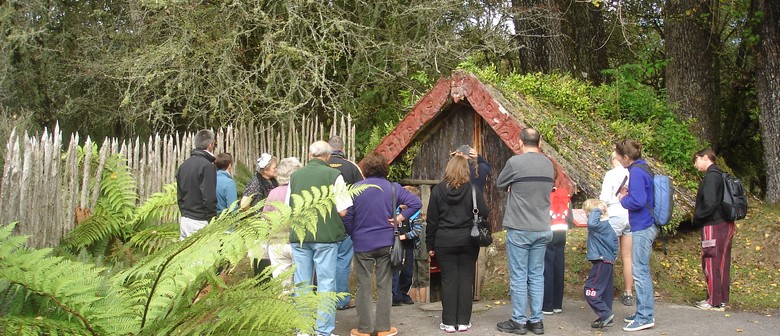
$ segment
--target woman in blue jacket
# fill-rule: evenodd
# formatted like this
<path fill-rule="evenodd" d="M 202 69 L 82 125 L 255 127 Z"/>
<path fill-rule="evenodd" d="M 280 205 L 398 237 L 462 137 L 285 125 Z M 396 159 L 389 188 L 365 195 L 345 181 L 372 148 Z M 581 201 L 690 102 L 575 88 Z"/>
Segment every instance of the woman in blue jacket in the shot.
<path fill-rule="evenodd" d="M 657 235 L 658 231 L 651 213 L 654 202 L 653 178 L 648 171 L 637 166 L 646 164 L 641 155 L 641 144 L 629 139 L 616 144 L 615 150 L 622 165 L 629 170 L 628 187 L 622 189 L 618 197 L 621 204 L 628 212 L 629 223 L 633 238 L 632 251 L 632 272 L 636 289 L 636 312 L 623 320 L 628 324 L 622 330 L 631 332 L 650 328 L 654 326 L 654 292 L 650 269 L 650 260 L 653 242 Z"/>

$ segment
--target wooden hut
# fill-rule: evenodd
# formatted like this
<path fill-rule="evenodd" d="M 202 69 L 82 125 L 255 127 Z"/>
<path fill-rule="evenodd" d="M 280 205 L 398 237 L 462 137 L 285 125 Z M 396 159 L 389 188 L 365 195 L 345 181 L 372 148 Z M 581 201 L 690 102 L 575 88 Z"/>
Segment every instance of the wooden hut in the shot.
<path fill-rule="evenodd" d="M 485 188 L 486 201 L 491 210 L 489 220 L 494 230 L 501 229 L 501 225 L 507 193 L 496 188 L 497 177 L 510 157 L 520 152 L 520 133 L 525 126 L 505 106 L 506 99 L 496 90 L 482 83 L 472 74 L 456 71 L 449 77 L 440 79 L 434 86 L 381 142 L 374 150 L 384 155 L 390 164 L 406 159 L 407 153 L 414 154 L 410 177 L 400 183 L 420 186 L 422 192 L 425 210 L 430 192 L 430 188 L 441 180 L 450 152 L 465 143 L 473 147 L 492 165 Z M 558 172 L 557 184 L 565 188 L 573 195 L 575 191 L 575 185 L 558 162 L 558 156 L 550 146 L 541 143 L 542 151 L 551 158 Z"/>

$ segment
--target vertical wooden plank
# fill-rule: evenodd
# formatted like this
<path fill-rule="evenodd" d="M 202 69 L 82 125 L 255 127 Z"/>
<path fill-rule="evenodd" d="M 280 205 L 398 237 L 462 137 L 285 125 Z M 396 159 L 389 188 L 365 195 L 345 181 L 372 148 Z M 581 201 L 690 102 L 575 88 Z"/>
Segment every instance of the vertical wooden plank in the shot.
<path fill-rule="evenodd" d="M 99 163 L 95 175 L 93 185 L 92 195 L 89 204 L 89 208 L 94 210 L 96 204 L 101 192 L 100 186 L 102 182 L 102 176 L 105 165 L 107 158 L 112 154 L 108 151 L 111 146 L 111 142 L 109 138 L 106 138 L 103 143 L 100 150 L 99 155 Z"/>
<path fill-rule="evenodd" d="M 68 200 L 66 209 L 67 213 L 67 221 L 68 225 L 73 225 L 75 222 L 75 210 L 77 201 L 78 185 L 78 148 L 79 136 L 77 132 L 71 135 L 66 162 L 66 168 L 69 173 L 67 183 L 69 184 L 65 194 Z"/>
<path fill-rule="evenodd" d="M 18 219 L 18 208 L 6 205 L 18 204 L 19 195 L 21 190 L 20 179 L 20 175 L 22 162 L 19 137 L 16 133 L 16 129 L 14 128 L 9 138 L 6 148 L 6 153 L 3 174 L 2 184 L 0 188 L 0 203 L 7 206 L 0 216 L 1 220 L 0 225 L 5 225 Z M 18 233 L 18 227 L 14 230 Z"/>
<path fill-rule="evenodd" d="M 87 136 L 84 147 L 85 157 L 84 155 L 83 165 L 82 180 L 80 196 L 81 195 L 79 206 L 84 209 L 88 208 L 88 194 L 90 182 L 90 172 L 92 156 L 92 143 L 91 138 Z"/>

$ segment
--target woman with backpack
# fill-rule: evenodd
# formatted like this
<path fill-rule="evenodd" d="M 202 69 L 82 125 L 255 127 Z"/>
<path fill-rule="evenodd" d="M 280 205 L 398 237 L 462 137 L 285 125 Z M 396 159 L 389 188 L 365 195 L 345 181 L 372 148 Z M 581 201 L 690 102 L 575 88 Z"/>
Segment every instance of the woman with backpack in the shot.
<path fill-rule="evenodd" d="M 735 232 L 735 223 L 725 219 L 721 212 L 721 207 L 724 190 L 723 173 L 715 163 L 718 159 L 710 148 L 697 152 L 694 156 L 694 167 L 705 175 L 697 191 L 693 221 L 694 227 L 701 227 L 702 251 L 702 268 L 707 286 L 707 298 L 695 304 L 697 308 L 707 310 L 724 311 L 729 300 L 730 284 L 730 268 L 732 240 Z"/>
<path fill-rule="evenodd" d="M 654 327 L 654 292 L 650 269 L 650 262 L 653 242 L 658 232 L 652 212 L 654 201 L 654 189 L 653 178 L 649 170 L 643 169 L 642 165 L 647 166 L 641 155 L 642 145 L 633 140 L 628 139 L 616 144 L 615 151 L 621 164 L 629 170 L 628 186 L 620 189 L 618 199 L 623 207 L 627 209 L 630 228 L 632 235 L 632 271 L 636 289 L 636 312 L 623 320 L 628 324 L 623 327 L 623 331 L 632 332 Z"/>

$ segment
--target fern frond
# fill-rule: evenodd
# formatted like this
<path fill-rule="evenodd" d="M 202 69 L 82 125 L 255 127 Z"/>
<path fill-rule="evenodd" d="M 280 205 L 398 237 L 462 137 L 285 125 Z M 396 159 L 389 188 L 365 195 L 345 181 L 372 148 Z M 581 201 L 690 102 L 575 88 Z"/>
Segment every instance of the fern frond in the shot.
<path fill-rule="evenodd" d="M 138 197 L 136 192 L 137 184 L 129 168 L 126 163 L 126 158 L 117 153 L 107 158 L 101 181 L 101 192 L 103 197 L 108 199 L 108 210 L 115 215 L 126 219 L 133 217 Z"/>
<path fill-rule="evenodd" d="M 160 221 L 165 221 L 170 222 L 178 220 L 180 214 L 178 209 L 176 183 L 168 184 L 163 187 L 164 192 L 155 193 L 145 201 L 142 205 L 138 207 L 132 226 L 137 230 L 149 227 L 154 223 L 155 224 Z"/>
<path fill-rule="evenodd" d="M 147 253 L 152 253 L 179 241 L 180 234 L 179 223 L 166 223 L 164 224 L 144 229 L 134 234 L 129 241 L 129 245 L 139 249 Z"/>
<path fill-rule="evenodd" d="M 135 192 L 137 185 L 131 173 L 124 160 L 118 153 L 109 157 L 106 161 L 100 182 L 101 193 L 92 215 L 66 234 L 63 239 L 63 247 L 73 249 L 90 245 L 98 241 L 111 237 L 123 238 L 129 230 L 127 224 L 134 216 L 137 196 Z"/>
<path fill-rule="evenodd" d="M 0 231 L 0 278 L 23 287 L 30 292 L 48 299 L 64 312 L 75 318 L 92 334 L 111 334 L 126 333 L 131 330 L 137 330 L 137 319 L 127 313 L 131 312 L 125 291 L 120 288 L 108 288 L 109 284 L 101 274 L 105 269 L 94 265 L 66 260 L 60 257 L 51 256 L 51 249 L 36 250 L 19 247 L 17 237 L 10 236 L 9 227 Z M 114 319 L 119 317 L 129 321 L 136 320 L 136 322 L 123 325 L 113 323 Z"/>
<path fill-rule="evenodd" d="M 255 279 L 248 279 L 223 291 L 220 295 L 211 296 L 186 309 L 173 312 L 167 321 L 144 330 L 143 334 L 212 334 L 216 335 L 231 334 L 283 335 L 294 334 L 296 330 L 312 333 L 318 314 L 318 310 L 334 309 L 337 297 L 336 293 L 315 293 L 310 290 L 302 291 L 296 297 L 288 293 L 289 288 L 284 288 L 280 277 L 271 279 L 266 283 L 258 287 Z"/>
<path fill-rule="evenodd" d="M 78 336 L 91 334 L 78 323 L 74 321 L 70 321 L 54 320 L 39 316 L 35 317 L 15 316 L 2 316 L 0 319 L 0 334 L 5 335 L 22 335 L 26 336 L 49 335 Z"/>

